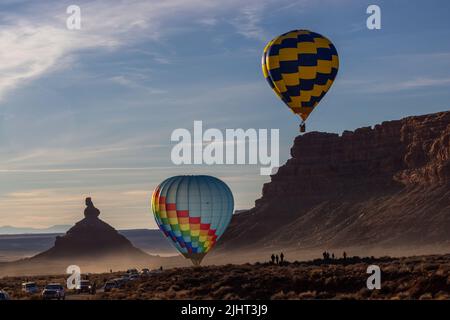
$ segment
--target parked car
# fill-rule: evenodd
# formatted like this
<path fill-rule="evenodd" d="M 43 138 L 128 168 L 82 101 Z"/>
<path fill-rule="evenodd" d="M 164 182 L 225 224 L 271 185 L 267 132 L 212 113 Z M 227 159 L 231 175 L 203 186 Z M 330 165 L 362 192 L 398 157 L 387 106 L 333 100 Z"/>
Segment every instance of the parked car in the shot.
<path fill-rule="evenodd" d="M 119 278 L 115 279 L 113 279 L 106 282 L 103 289 L 104 289 L 104 292 L 108 292 L 112 290 L 112 289 L 119 288 L 122 286 L 123 280 Z"/>
<path fill-rule="evenodd" d="M 27 283 L 22 283 L 22 291 L 30 294 L 34 294 L 39 292 L 39 289 L 36 283 L 34 282 L 25 282 Z"/>
<path fill-rule="evenodd" d="M 144 275 L 150 275 L 150 269 L 146 268 L 144 268 L 141 270 L 141 274 Z"/>
<path fill-rule="evenodd" d="M 42 297 L 44 300 L 51 299 L 65 300 L 65 292 L 63 286 L 58 283 L 51 283 L 47 285 L 46 285 L 43 291 L 42 292 Z"/>
<path fill-rule="evenodd" d="M 10 300 L 10 296 L 9 295 L 6 291 L 2 290 L 0 290 L 0 301 L 5 300 Z"/>
<path fill-rule="evenodd" d="M 89 280 L 81 280 L 80 283 L 79 288 L 77 288 L 77 293 L 92 293 L 92 286 Z"/>
<path fill-rule="evenodd" d="M 122 282 L 126 282 L 130 280 L 131 275 L 127 273 L 123 274 L 122 274 L 120 278 L 122 281 Z"/>
<path fill-rule="evenodd" d="M 133 281 L 138 280 L 140 276 L 138 275 L 140 274 L 133 274 L 129 276 L 128 279 L 129 281 Z"/>
<path fill-rule="evenodd" d="M 132 269 L 128 269 L 126 273 L 130 275 L 138 275 L 139 273 L 140 272 L 136 269 L 134 268 Z"/>
<path fill-rule="evenodd" d="M 129 281 L 129 277 L 123 278 L 125 277 L 123 277 L 114 279 L 118 284 L 119 288 L 121 288 Z"/>
<path fill-rule="evenodd" d="M 115 281 L 114 281 L 111 280 L 106 282 L 103 288 L 104 292 L 108 292 L 115 288 L 117 288 L 117 285 Z"/>

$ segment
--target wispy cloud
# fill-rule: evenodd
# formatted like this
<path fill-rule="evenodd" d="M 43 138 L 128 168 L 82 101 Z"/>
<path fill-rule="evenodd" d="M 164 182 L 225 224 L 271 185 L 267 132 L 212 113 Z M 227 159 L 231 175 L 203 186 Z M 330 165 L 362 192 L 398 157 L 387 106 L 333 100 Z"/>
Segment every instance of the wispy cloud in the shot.
<path fill-rule="evenodd" d="M 198 23 L 203 26 L 211 27 L 217 25 L 219 21 L 217 18 L 213 17 L 205 17 L 197 20 Z"/>
<path fill-rule="evenodd" d="M 400 81 L 391 83 L 376 84 L 376 83 L 372 85 L 367 88 L 367 92 L 379 93 L 390 92 L 394 92 L 410 90 L 421 88 L 430 87 L 445 87 L 450 86 L 450 78 L 439 78 L 423 77 L 419 77 L 411 80 Z"/>
<path fill-rule="evenodd" d="M 68 35 L 63 31 L 52 26 L 34 25 L 28 22 L 24 22 L 17 25 L 9 26 L 0 29 L 0 43 L 2 44 L 0 52 L 0 80 L 0 98 L 3 98 L 6 93 L 21 83 L 38 77 L 45 73 L 58 67 L 62 67 L 63 58 L 68 59 L 67 54 L 75 49 L 92 47 L 94 40 L 88 39 L 83 42 L 76 41 L 73 35 Z"/>
<path fill-rule="evenodd" d="M 141 89 L 146 92 L 150 94 L 164 94 L 168 92 L 169 91 L 157 88 L 152 88 L 145 85 L 141 84 L 140 79 L 136 79 L 131 75 L 117 75 L 119 76 L 114 76 L 110 78 L 111 81 L 118 84 L 131 88 L 137 89 Z"/>
<path fill-rule="evenodd" d="M 131 190 L 116 190 L 112 188 L 104 188 L 101 192 L 84 193 L 74 188 L 58 189 L 47 189 L 39 189 L 27 190 L 19 192 L 11 192 L 0 197 L 0 212 L 14 212 L 14 219 L 12 222 L 10 217 L 4 214 L 0 218 L 0 225 L 32 226 L 39 227 L 47 227 L 56 224 L 73 224 L 74 222 L 83 218 L 84 202 L 84 198 L 88 196 L 92 196 L 95 204 L 101 211 L 101 217 L 113 225 L 119 227 L 136 227 L 132 224 L 123 223 L 123 210 L 126 210 L 126 214 L 134 216 L 134 221 L 138 221 L 141 227 L 149 228 L 156 227 L 148 212 L 148 202 L 152 191 L 150 187 L 146 192 L 135 192 L 135 189 Z M 42 212 L 46 214 L 38 214 Z"/>
<path fill-rule="evenodd" d="M 390 86 L 389 88 L 384 88 L 391 91 L 404 90 L 413 89 L 417 88 L 433 86 L 439 86 L 437 87 L 448 86 L 450 83 L 450 78 L 417 78 L 415 79 L 406 81 L 398 83 L 398 84 Z"/>
<path fill-rule="evenodd" d="M 421 77 L 417 77 L 410 80 L 387 81 L 379 81 L 372 79 L 342 79 L 338 84 L 338 86 L 354 91 L 369 93 L 378 93 L 397 92 L 429 87 L 441 88 L 450 86 L 450 78 Z"/>
<path fill-rule="evenodd" d="M 109 167 L 87 168 L 73 168 L 51 169 L 0 169 L 0 173 L 63 173 L 89 172 L 112 171 L 138 171 L 159 170 L 168 169 L 168 167 L 158 167 L 153 167 Z"/>
<path fill-rule="evenodd" d="M 264 3 L 262 2 L 257 4 L 244 6 L 240 11 L 237 17 L 231 21 L 232 25 L 236 28 L 238 33 L 248 38 L 251 38 L 259 40 L 265 40 L 265 34 L 264 30 L 261 25 L 262 17 L 264 10 Z"/>
<path fill-rule="evenodd" d="M 1 163 L 0 168 L 0 172 L 11 172 L 15 170 L 47 170 L 54 167 L 58 170 L 63 168 L 74 167 L 74 170 L 80 170 L 80 165 L 86 167 L 85 163 L 91 163 L 93 168 L 101 167 L 105 167 L 104 163 L 108 163 L 108 159 L 116 159 L 125 157 L 129 154 L 135 155 L 139 152 L 148 152 L 168 147 L 157 143 L 149 143 L 149 138 L 145 136 L 128 138 L 112 143 L 108 143 L 83 146 L 76 146 L 74 145 L 69 148 L 66 146 L 71 140 L 62 139 L 61 141 L 57 141 L 55 145 L 50 144 L 46 146 L 38 146 L 19 151 L 11 152 L 0 152 L 0 157 Z"/>
<path fill-rule="evenodd" d="M 112 50 L 144 40 L 157 41 L 172 32 L 174 21 L 197 21 L 211 26 L 217 23 L 214 15 L 235 10 L 241 5 L 239 1 L 216 2 L 205 0 L 162 0 L 146 1 L 142 0 L 128 1 L 80 1 L 81 13 L 81 30 L 67 30 L 65 20 L 67 16 L 64 5 L 35 2 L 26 7 L 26 11 L 16 14 L 2 12 L 2 24 L 0 30 L 0 75 L 0 99 L 4 98 L 9 91 L 29 81 L 40 77 L 48 72 L 67 67 L 80 51 L 92 49 Z M 264 6 L 261 1 L 251 0 L 239 13 L 237 18 L 233 21 L 238 33 L 250 38 L 260 38 L 263 33 L 260 23 Z M 155 56 L 155 61 L 162 64 L 169 63 L 168 58 L 161 56 Z M 181 31 L 176 29 L 177 34 Z"/>
<path fill-rule="evenodd" d="M 391 61 L 406 63 L 410 63 L 412 62 L 416 63 L 420 63 L 424 61 L 430 61 L 442 63 L 446 62 L 449 63 L 450 61 L 450 52 L 440 51 L 442 52 L 430 52 L 414 53 L 410 52 L 406 53 L 389 55 L 380 55 L 372 58 L 375 60 Z"/>

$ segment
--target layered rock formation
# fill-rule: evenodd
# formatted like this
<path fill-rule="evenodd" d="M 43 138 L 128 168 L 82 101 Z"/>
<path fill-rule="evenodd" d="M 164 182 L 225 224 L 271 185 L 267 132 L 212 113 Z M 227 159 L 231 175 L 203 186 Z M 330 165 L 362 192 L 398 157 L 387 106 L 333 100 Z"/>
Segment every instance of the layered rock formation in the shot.
<path fill-rule="evenodd" d="M 352 246 L 387 246 L 445 244 L 450 244 L 450 111 L 428 115 L 405 118 L 401 120 L 384 122 L 374 127 L 359 128 L 353 132 L 346 131 L 340 136 L 336 134 L 313 132 L 297 137 L 291 150 L 292 158 L 271 177 L 271 182 L 264 185 L 262 198 L 256 201 L 254 208 L 244 213 L 234 216 L 230 226 L 219 243 L 222 249 L 249 247 L 261 247 L 275 245 L 308 248 L 323 246 L 339 247 Z"/>
<path fill-rule="evenodd" d="M 131 242 L 111 226 L 98 218 L 100 211 L 94 207 L 91 198 L 86 198 L 86 208 L 84 212 L 85 218 L 78 222 L 63 236 L 58 236 L 53 247 L 46 251 L 36 256 L 35 258 L 46 258 L 57 259 L 72 258 L 76 257 L 81 258 L 97 258 L 110 255 L 119 255 L 124 258 L 148 258 L 149 256 L 140 250 L 134 247 Z"/>
<path fill-rule="evenodd" d="M 85 218 L 76 223 L 65 235 L 57 237 L 53 247 L 32 257 L 10 262 L 0 263 L 0 277 L 18 275 L 31 275 L 64 274 L 69 265 L 76 265 L 80 267 L 83 273 L 93 273 L 123 270 L 130 268 L 158 268 L 163 265 L 166 267 L 170 266 L 187 264 L 182 257 L 166 258 L 148 254 L 133 246 L 133 244 L 110 225 L 99 219 L 100 212 L 88 198 L 86 200 Z"/>

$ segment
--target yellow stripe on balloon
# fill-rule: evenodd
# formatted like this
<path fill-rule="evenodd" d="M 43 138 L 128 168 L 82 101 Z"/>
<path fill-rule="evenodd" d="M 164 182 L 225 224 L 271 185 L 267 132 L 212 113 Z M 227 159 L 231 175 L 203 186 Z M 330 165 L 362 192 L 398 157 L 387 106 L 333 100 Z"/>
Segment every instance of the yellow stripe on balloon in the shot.
<path fill-rule="evenodd" d="M 287 86 L 295 86 L 299 85 L 300 81 L 298 74 L 294 73 L 290 74 L 284 74 L 283 76 L 284 84 Z"/>
<path fill-rule="evenodd" d="M 316 54 L 317 52 L 316 46 L 315 43 L 311 42 L 301 42 L 297 43 L 297 50 L 301 53 L 307 53 Z"/>
<path fill-rule="evenodd" d="M 303 79 L 311 80 L 316 78 L 317 76 L 317 72 L 319 72 L 317 67 L 313 66 L 300 66 L 298 70 L 299 70 L 297 74 L 296 75 L 298 78 Z"/>
<path fill-rule="evenodd" d="M 298 50 L 295 48 L 282 48 L 284 49 L 280 49 L 279 54 L 278 56 L 280 61 L 297 61 L 298 59 Z"/>

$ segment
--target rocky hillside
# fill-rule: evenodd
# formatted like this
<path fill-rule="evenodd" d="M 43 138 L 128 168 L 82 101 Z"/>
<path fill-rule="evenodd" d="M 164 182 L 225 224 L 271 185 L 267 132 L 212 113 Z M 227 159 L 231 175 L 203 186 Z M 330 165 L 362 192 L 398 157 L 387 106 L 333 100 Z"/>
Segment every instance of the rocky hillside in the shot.
<path fill-rule="evenodd" d="M 433 114 L 405 118 L 401 120 L 384 122 L 374 127 L 360 128 L 352 132 L 347 130 L 340 136 L 336 134 L 313 132 L 297 137 L 291 150 L 292 158 L 271 177 L 271 182 L 264 185 L 262 198 L 256 201 L 254 208 L 233 218 L 231 225 L 219 243 L 219 248 L 226 249 L 247 247 L 292 246 L 300 248 L 362 246 L 443 245 L 450 244 L 450 111 Z"/>
<path fill-rule="evenodd" d="M 127 255 L 144 257 L 146 254 L 133 246 L 131 242 L 108 224 L 96 217 L 87 217 L 78 222 L 63 236 L 57 236 L 54 246 L 48 250 L 35 257 L 55 258 L 78 257 L 96 257 L 113 253 L 118 253 Z"/>
<path fill-rule="evenodd" d="M 100 219 L 99 220 L 100 211 L 93 204 L 91 198 L 86 198 L 86 204 L 87 206 L 84 213 L 85 218 L 76 223 L 72 228 L 70 228 L 64 236 L 57 236 L 54 246 L 48 250 L 35 256 L 34 259 L 43 258 L 57 259 L 66 258 L 96 258 L 111 254 L 118 254 L 136 258 L 148 256 L 143 252 L 133 246 L 131 242 L 111 226 Z"/>
<path fill-rule="evenodd" d="M 99 218 L 100 212 L 93 204 L 89 197 L 86 201 L 87 206 L 84 213 L 85 217 L 74 225 L 65 235 L 57 236 L 53 247 L 32 257 L 10 262 L 0 263 L 0 277 L 8 275 L 25 275 L 64 274 L 68 265 L 78 265 L 85 272 L 104 272 L 108 270 L 125 270 L 129 268 L 156 268 L 162 265 L 168 266 L 188 264 L 181 258 L 165 258 L 148 254 L 137 248 L 124 236 L 111 226 Z"/>

